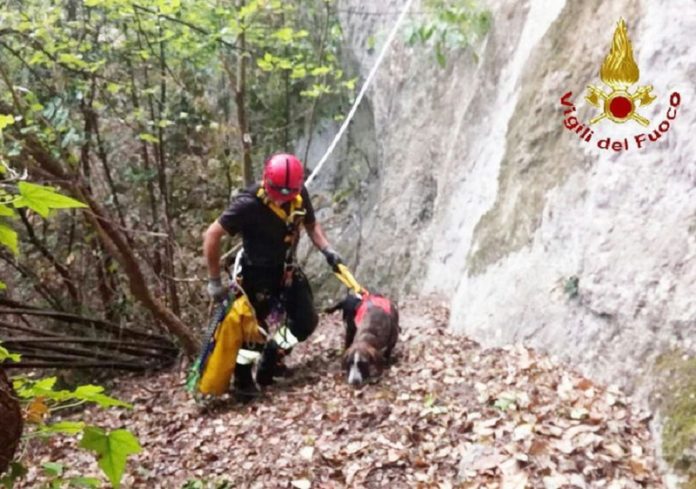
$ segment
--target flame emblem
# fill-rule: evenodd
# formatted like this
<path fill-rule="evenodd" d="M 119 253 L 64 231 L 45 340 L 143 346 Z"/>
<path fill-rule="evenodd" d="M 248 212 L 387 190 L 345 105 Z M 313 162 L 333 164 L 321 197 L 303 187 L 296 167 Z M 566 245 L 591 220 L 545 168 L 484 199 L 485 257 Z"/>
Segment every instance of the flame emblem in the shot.
<path fill-rule="evenodd" d="M 633 120 L 644 126 L 649 126 L 649 120 L 636 113 L 637 106 L 642 107 L 651 104 L 656 98 L 651 92 L 654 86 L 650 85 L 639 87 L 632 95 L 629 91 L 630 86 L 638 82 L 639 78 L 639 69 L 633 57 L 632 45 L 629 39 L 625 22 L 622 17 L 619 21 L 614 34 L 611 49 L 600 69 L 600 79 L 613 90 L 609 93 L 605 93 L 602 89 L 592 85 L 588 85 L 585 99 L 594 106 L 603 110 L 603 112 L 591 120 L 589 124 L 594 124 L 606 118 L 618 123 L 623 123 L 629 120 Z"/>

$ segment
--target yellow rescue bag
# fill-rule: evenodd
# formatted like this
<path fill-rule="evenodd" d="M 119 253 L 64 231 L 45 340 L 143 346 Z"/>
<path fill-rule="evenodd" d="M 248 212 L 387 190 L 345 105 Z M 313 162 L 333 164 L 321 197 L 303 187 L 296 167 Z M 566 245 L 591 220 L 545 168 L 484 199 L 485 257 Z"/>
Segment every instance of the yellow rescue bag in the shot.
<path fill-rule="evenodd" d="M 231 378 L 234 372 L 238 354 L 243 344 L 254 343 L 265 344 L 265 339 L 260 330 L 253 309 L 246 295 L 240 295 L 235 300 L 225 318 L 217 328 L 213 337 L 214 345 L 203 368 L 198 388 L 201 393 L 206 394 L 221 395 L 227 392 Z"/>

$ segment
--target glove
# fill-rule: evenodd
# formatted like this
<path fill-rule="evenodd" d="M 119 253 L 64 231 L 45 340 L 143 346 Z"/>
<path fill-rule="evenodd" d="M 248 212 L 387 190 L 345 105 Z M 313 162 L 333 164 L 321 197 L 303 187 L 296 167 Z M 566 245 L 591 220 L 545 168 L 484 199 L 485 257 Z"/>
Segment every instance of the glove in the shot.
<path fill-rule="evenodd" d="M 341 256 L 334 250 L 330 247 L 327 247 L 321 250 L 322 253 L 325 257 L 330 267 L 335 270 L 337 269 L 338 265 L 343 263 Z"/>
<path fill-rule="evenodd" d="M 207 286 L 207 291 L 210 297 L 216 302 L 221 302 L 228 297 L 228 290 L 223 286 L 220 277 L 216 278 L 209 278 Z"/>

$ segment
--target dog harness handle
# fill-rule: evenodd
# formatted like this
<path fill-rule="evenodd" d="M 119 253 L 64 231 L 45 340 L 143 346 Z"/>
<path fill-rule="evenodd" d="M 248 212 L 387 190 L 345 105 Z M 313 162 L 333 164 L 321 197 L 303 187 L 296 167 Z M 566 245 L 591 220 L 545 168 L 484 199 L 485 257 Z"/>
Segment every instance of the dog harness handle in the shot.
<path fill-rule="evenodd" d="M 365 294 L 361 303 L 358 307 L 356 311 L 355 321 L 356 327 L 359 327 L 367 311 L 370 306 L 378 307 L 390 315 L 392 311 L 391 303 L 388 299 L 382 296 L 376 295 Z"/>

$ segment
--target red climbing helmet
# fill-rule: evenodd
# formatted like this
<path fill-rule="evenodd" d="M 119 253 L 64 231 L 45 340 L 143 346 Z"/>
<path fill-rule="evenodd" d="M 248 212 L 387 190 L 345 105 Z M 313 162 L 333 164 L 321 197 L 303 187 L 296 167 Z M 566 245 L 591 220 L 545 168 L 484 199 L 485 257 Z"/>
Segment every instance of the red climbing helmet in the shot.
<path fill-rule="evenodd" d="M 266 194 L 274 201 L 281 203 L 287 202 L 295 198 L 300 192 L 302 187 L 304 176 L 304 172 L 303 165 L 297 157 L 291 154 L 280 153 L 271 156 L 266 160 L 263 175 L 263 184 Z"/>

